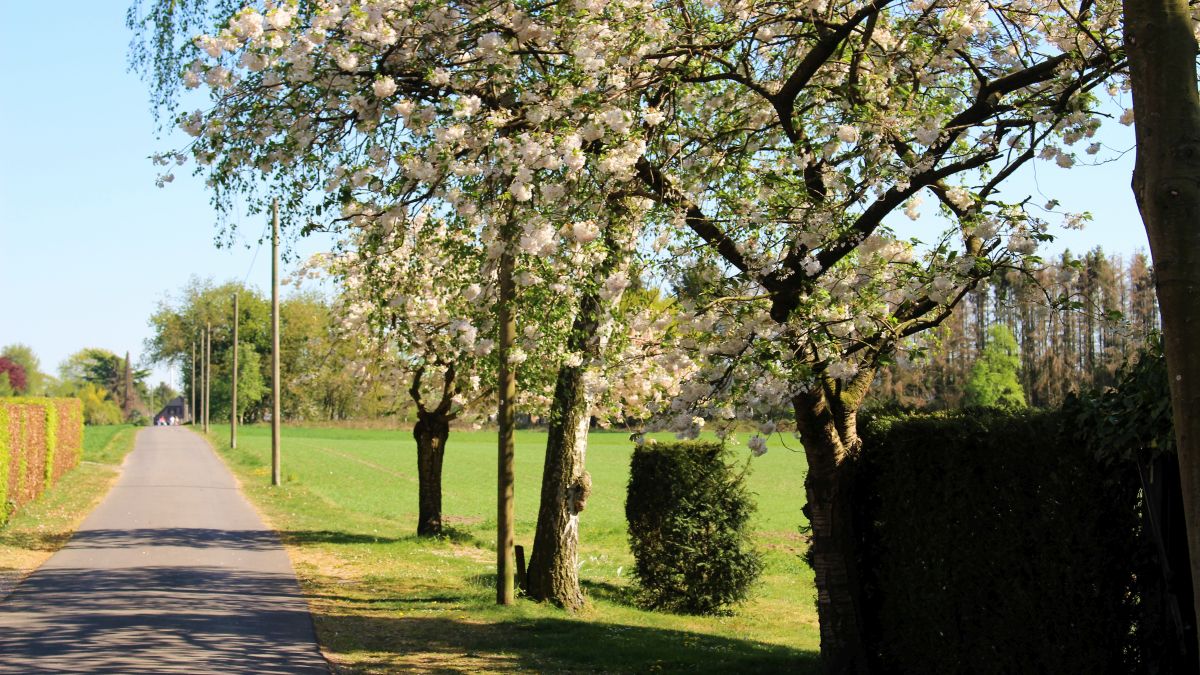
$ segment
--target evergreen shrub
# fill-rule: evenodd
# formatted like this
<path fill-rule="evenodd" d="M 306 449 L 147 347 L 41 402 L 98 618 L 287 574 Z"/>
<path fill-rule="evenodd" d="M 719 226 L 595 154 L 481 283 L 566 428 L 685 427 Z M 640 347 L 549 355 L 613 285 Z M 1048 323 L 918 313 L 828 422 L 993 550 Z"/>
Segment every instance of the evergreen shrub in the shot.
<path fill-rule="evenodd" d="M 639 445 L 633 453 L 626 505 L 631 550 L 635 558 L 634 575 L 640 589 L 640 601 L 648 608 L 675 612 L 701 614 L 716 613 L 743 599 L 762 570 L 762 559 L 749 543 L 748 521 L 755 507 L 744 484 L 745 469 L 731 467 L 727 449 L 719 442 L 652 442 Z"/>

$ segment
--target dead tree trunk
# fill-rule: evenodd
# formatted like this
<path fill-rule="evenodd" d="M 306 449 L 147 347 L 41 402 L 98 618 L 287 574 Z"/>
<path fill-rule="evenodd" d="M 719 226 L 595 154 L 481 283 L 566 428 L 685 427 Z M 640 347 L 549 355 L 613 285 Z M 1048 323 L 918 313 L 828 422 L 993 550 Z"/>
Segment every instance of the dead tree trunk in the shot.
<path fill-rule="evenodd" d="M 1127 0 L 1123 3 L 1126 50 L 1129 59 L 1134 108 L 1137 153 L 1132 186 L 1148 236 L 1153 259 L 1170 386 L 1193 587 L 1200 578 L 1200 414 L 1200 351 L 1195 347 L 1200 328 L 1200 93 L 1197 89 L 1196 58 L 1198 49 L 1189 3 L 1185 0 Z"/>
<path fill-rule="evenodd" d="M 417 536 L 439 536 L 442 532 L 442 493 L 441 489 L 443 461 L 446 443 L 449 435 L 449 424 L 454 418 L 451 408 L 456 385 L 454 367 L 451 365 L 445 368 L 441 397 L 436 407 L 426 408 L 422 401 L 420 387 L 425 368 L 420 366 L 415 373 L 409 391 L 417 407 L 417 421 L 412 432 L 417 446 L 419 505 Z"/>

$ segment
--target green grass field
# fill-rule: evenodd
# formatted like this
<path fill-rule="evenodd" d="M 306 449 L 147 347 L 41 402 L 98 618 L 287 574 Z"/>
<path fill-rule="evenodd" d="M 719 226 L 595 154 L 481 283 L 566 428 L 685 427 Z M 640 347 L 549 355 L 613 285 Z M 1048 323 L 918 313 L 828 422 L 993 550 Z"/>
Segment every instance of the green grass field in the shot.
<path fill-rule="evenodd" d="M 812 574 L 801 559 L 804 456 L 775 444 L 769 454 L 753 461 L 748 485 L 757 496 L 756 543 L 765 553 L 767 568 L 751 599 L 727 616 L 697 617 L 646 612 L 633 605 L 628 571 L 633 561 L 627 546 L 623 507 L 631 444 L 625 433 L 592 433 L 587 460 L 594 492 L 581 518 L 581 577 L 591 601 L 588 609 L 575 615 L 525 600 L 507 608 L 494 605 L 496 444 L 494 432 L 451 432 L 444 465 L 444 516 L 451 529 L 448 537 L 432 541 L 415 538 L 416 507 L 415 444 L 405 431 L 285 428 L 283 432 L 283 487 L 269 488 L 270 435 L 266 427 L 241 428 L 238 450 L 228 449 L 228 428 L 216 427 L 210 437 L 242 481 L 248 495 L 283 534 L 312 605 L 320 640 L 336 665 L 351 672 L 439 671 L 638 672 L 815 672 L 818 641 Z M 530 431 L 517 433 L 517 544 L 532 545 L 546 434 Z M 743 459 L 749 455 L 743 444 L 736 452 Z"/>
<path fill-rule="evenodd" d="M 82 462 L 36 500 L 15 513 L 0 531 L 0 598 L 4 597 L 19 580 L 38 566 L 68 540 L 80 522 L 106 493 L 127 453 L 131 450 L 138 428 L 128 425 L 84 426 Z"/>

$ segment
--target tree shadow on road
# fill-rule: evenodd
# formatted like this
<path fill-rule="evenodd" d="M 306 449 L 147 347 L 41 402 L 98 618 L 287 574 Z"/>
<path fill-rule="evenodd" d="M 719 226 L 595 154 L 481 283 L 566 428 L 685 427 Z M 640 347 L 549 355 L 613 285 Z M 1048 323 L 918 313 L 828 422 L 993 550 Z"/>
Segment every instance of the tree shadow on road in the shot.
<path fill-rule="evenodd" d="M 12 544 L 28 550 L 54 551 L 62 547 L 64 540 L 70 537 L 67 547 L 89 549 L 119 549 L 163 546 L 191 548 L 227 548 L 237 550 L 255 550 L 278 547 L 281 536 L 284 541 L 298 545 L 321 544 L 349 545 L 366 544 L 389 544 L 409 540 L 405 538 L 384 537 L 370 534 L 350 533 L 332 530 L 311 530 L 285 531 L 279 534 L 272 530 L 260 529 L 252 530 L 173 527 L 165 528 L 100 529 L 80 530 L 73 535 L 61 534 L 24 533 L 18 538 L 14 538 Z"/>
<path fill-rule="evenodd" d="M 129 568 L 42 568 L 22 582 L 9 598 L 0 604 L 0 672 L 327 672 L 324 662 L 314 646 L 311 617 L 291 575 L 241 571 L 225 567 L 149 566 Z"/>

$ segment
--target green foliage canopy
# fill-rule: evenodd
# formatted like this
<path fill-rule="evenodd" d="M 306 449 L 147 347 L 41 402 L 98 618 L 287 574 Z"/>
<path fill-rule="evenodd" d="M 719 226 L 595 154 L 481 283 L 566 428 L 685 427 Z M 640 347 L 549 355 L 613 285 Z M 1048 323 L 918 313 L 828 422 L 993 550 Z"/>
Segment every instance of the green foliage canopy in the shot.
<path fill-rule="evenodd" d="M 83 382 L 74 395 L 82 401 L 84 422 L 88 425 L 105 425 L 120 424 L 123 420 L 122 411 L 115 401 L 110 398 L 108 390 L 97 384 L 89 382 Z"/>
<path fill-rule="evenodd" d="M 40 361 L 30 346 L 19 343 L 15 343 L 5 346 L 0 352 L 0 357 L 5 357 L 21 366 L 25 374 L 25 396 L 40 396 L 45 393 L 49 377 L 40 371 Z"/>
<path fill-rule="evenodd" d="M 1022 408 L 1027 405 L 1018 375 L 1020 366 L 1020 360 L 1017 343 L 1011 331 L 1005 325 L 997 324 L 989 328 L 987 344 L 972 368 L 966 387 L 967 402 L 971 405 L 987 407 L 1001 407 Z"/>
<path fill-rule="evenodd" d="M 91 424 L 121 423 L 121 416 L 118 411 L 117 421 L 113 422 L 94 420 L 110 418 L 109 411 L 100 412 L 104 399 L 120 412 L 124 393 L 125 359 L 106 349 L 89 347 L 80 350 L 69 356 L 59 366 L 60 382 L 56 393 L 65 396 L 76 396 L 85 400 L 84 413 L 86 423 Z M 151 397 L 146 381 L 150 374 L 150 370 L 131 367 L 133 409 L 137 407 L 137 401 L 149 401 Z M 87 399 L 98 394 L 86 385 L 91 385 L 103 392 L 103 396 L 89 406 Z M 135 412 L 140 414 L 140 410 L 130 409 L 131 415 Z"/>
<path fill-rule="evenodd" d="M 253 345 L 244 343 L 239 346 L 238 373 L 238 405 L 239 419 L 244 419 L 249 412 L 255 410 L 263 403 L 268 391 L 268 380 L 264 377 L 261 359 L 258 352 Z M 219 369 L 214 368 L 214 375 L 210 391 L 211 417 L 217 420 L 227 420 L 230 414 L 232 382 L 231 378 L 232 366 L 231 360 L 227 360 Z"/>
<path fill-rule="evenodd" d="M 153 333 L 145 345 L 150 362 L 178 364 L 182 369 L 184 397 L 191 398 L 194 347 L 198 359 L 204 327 L 211 327 L 213 377 L 210 393 L 213 419 L 225 419 L 229 416 L 233 295 L 239 297 L 239 410 L 244 420 L 261 419 L 267 410 L 266 391 L 270 384 L 271 323 L 269 299 L 258 291 L 236 282 L 217 283 L 193 277 L 178 296 L 163 301 L 149 320 Z M 378 413 L 378 408 L 355 409 L 362 401 L 367 384 L 356 372 L 356 343 L 340 335 L 329 302 L 318 292 L 294 293 L 280 301 L 280 355 L 281 403 L 284 419 L 344 419 L 356 413 Z"/>

